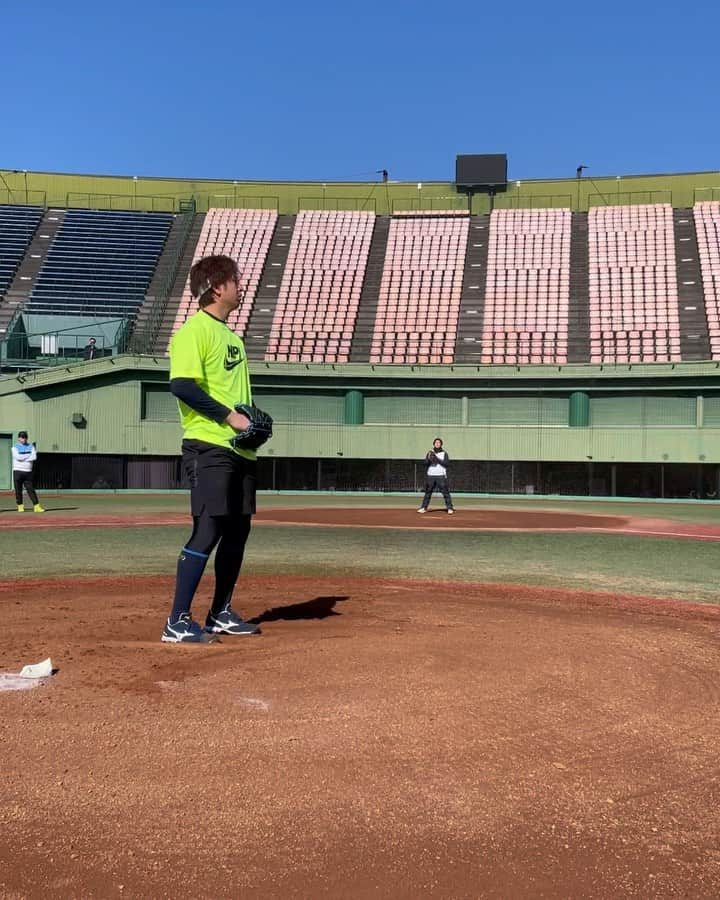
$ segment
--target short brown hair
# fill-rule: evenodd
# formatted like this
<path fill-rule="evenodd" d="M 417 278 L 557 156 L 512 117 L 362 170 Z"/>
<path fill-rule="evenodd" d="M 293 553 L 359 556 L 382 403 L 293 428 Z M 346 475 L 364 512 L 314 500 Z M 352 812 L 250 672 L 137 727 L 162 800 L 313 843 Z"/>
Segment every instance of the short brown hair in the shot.
<path fill-rule="evenodd" d="M 209 305 L 213 300 L 212 289 L 219 287 L 229 281 L 238 279 L 238 267 L 236 261 L 226 255 L 213 255 L 204 258 L 195 263 L 190 270 L 190 289 L 192 294 L 198 301 L 200 308 Z"/>

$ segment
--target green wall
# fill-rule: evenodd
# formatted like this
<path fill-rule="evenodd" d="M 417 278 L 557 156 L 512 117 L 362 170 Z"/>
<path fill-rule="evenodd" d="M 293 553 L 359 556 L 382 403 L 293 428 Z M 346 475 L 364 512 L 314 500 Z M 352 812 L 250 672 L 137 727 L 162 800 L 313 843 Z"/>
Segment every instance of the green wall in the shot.
<path fill-rule="evenodd" d="M 0 433 L 0 490 L 9 490 L 12 486 L 12 464 L 11 449 L 14 436 L 6 433 Z"/>
<path fill-rule="evenodd" d="M 634 427 L 655 427 L 660 426 L 695 427 L 698 421 L 697 410 L 697 396 L 635 395 L 625 395 L 619 396 L 596 396 L 590 398 L 590 425 L 595 428 L 619 426 Z"/>
<path fill-rule="evenodd" d="M 720 396 L 714 396 L 712 397 L 705 397 L 702 404 L 703 408 L 702 420 L 705 427 L 714 428 L 720 428 Z"/>
<path fill-rule="evenodd" d="M 457 193 L 451 182 L 250 182 L 239 180 L 180 179 L 29 172 L 6 173 L 0 189 L 0 202 L 31 203 L 45 206 L 178 211 L 182 203 L 194 201 L 198 212 L 205 212 L 210 206 L 277 209 L 281 213 L 295 213 L 300 209 L 363 209 L 383 214 L 402 209 L 468 209 L 467 196 Z M 692 206 L 696 200 L 720 199 L 720 172 L 610 176 L 549 180 L 514 180 L 495 199 L 496 208 L 563 207 L 584 210 L 596 205 L 670 202 L 675 207 Z M 486 194 L 473 197 L 472 211 L 477 214 L 489 211 L 490 202 Z"/>
<path fill-rule="evenodd" d="M 372 366 L 302 366 L 291 372 L 288 367 L 258 363 L 251 367 L 256 401 L 276 418 L 275 436 L 262 454 L 281 457 L 415 458 L 437 434 L 452 444 L 454 459 L 484 460 L 636 461 L 641 462 L 720 462 L 720 370 L 715 363 L 656 366 L 657 377 L 650 378 L 642 366 L 636 375 L 631 368 L 573 367 L 533 377 L 520 370 L 482 372 L 474 366 L 437 367 L 433 375 L 402 370 L 376 372 Z M 167 391 L 168 360 L 127 356 L 0 378 L 0 420 L 6 433 L 26 427 L 43 452 L 88 454 L 177 455 L 181 438 L 174 401 Z M 589 396 L 589 427 L 571 426 L 571 397 L 581 391 Z M 364 414 L 364 424 L 346 425 L 346 396 L 354 393 L 355 412 Z M 77 428 L 72 419 L 79 414 L 86 425 Z"/>
<path fill-rule="evenodd" d="M 461 395 L 428 396 L 417 393 L 403 394 L 399 396 L 381 392 L 374 394 L 367 392 L 365 403 L 365 425 L 381 424 L 402 425 L 422 425 L 433 427 L 454 424 L 462 424 L 463 420 Z"/>

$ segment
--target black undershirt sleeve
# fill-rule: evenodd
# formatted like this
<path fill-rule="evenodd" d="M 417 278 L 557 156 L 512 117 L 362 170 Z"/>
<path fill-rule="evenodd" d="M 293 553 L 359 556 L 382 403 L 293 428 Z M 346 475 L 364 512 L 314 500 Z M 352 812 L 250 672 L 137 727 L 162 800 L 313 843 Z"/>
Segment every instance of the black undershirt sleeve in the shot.
<path fill-rule="evenodd" d="M 218 423 L 223 423 L 232 410 L 216 401 L 200 387 L 193 378 L 175 378 L 170 380 L 170 390 L 173 395 L 195 411 Z"/>

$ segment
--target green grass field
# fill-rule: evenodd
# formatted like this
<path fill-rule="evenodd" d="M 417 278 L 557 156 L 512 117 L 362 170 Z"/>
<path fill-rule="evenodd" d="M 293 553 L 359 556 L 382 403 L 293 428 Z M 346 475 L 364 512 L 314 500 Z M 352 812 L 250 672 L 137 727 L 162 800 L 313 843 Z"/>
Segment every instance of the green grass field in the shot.
<path fill-rule="evenodd" d="M 606 591 L 718 603 L 718 543 L 606 534 L 437 531 L 256 525 L 249 540 L 244 571 L 249 574 L 313 574 L 517 583 Z M 189 535 L 189 527 L 119 527 L 48 530 L 10 529 L 0 532 L 3 550 L 0 560 L 1 579 L 109 574 L 173 574 L 178 550 Z M 466 506 L 542 508 L 706 522 L 718 521 L 714 506 L 683 504 L 642 504 L 485 500 L 464 502 Z M 186 495 L 79 495 L 42 498 L 48 509 L 61 509 L 81 515 L 94 513 L 187 512 Z M 400 506 L 414 498 L 317 497 L 305 496 L 263 496 L 259 502 L 264 508 L 317 505 L 352 506 Z M 1 516 L 17 515 L 7 503 L 0 503 Z"/>
<path fill-rule="evenodd" d="M 720 525 L 720 501 L 647 501 L 588 499 L 570 499 L 520 496 L 516 497 L 482 497 L 453 494 L 457 508 L 485 509 L 497 508 L 564 511 L 583 514 L 603 514 L 615 516 L 633 516 Z M 152 512 L 187 512 L 189 501 L 186 492 L 137 493 L 91 492 L 78 494 L 41 491 L 41 500 L 48 509 L 65 509 L 68 513 L 87 514 L 109 513 L 114 514 Z M 343 507 L 367 508 L 416 506 L 421 494 L 395 494 L 383 495 L 369 494 L 261 493 L 257 501 L 260 508 Z M 0 515 L 15 514 L 14 500 L 10 492 L 0 496 Z"/>

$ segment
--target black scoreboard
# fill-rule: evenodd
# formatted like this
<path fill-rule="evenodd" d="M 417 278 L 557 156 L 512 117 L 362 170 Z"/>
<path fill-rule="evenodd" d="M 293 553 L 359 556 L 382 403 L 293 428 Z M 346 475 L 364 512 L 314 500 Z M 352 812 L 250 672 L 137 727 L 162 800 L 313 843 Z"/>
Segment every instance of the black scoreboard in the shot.
<path fill-rule="evenodd" d="M 507 186 L 507 154 L 474 154 L 470 155 L 456 155 L 456 177 L 455 181 L 458 188 L 503 188 Z"/>

